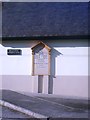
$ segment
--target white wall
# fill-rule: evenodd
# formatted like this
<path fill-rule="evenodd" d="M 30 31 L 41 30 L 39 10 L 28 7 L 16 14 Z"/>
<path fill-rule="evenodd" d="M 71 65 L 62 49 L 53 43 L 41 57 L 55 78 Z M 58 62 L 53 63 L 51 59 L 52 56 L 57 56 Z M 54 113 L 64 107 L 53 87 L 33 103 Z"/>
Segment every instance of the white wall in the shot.
<path fill-rule="evenodd" d="M 53 79 L 53 94 L 59 94 L 65 96 L 71 96 L 80 97 L 78 98 L 83 97 L 88 98 L 89 97 L 88 94 L 88 88 L 89 90 L 88 85 L 88 76 L 78 76 L 74 75 L 76 76 L 57 76 L 57 77 Z"/>
<path fill-rule="evenodd" d="M 73 40 L 50 40 L 44 42 L 52 48 L 52 50 L 51 57 L 52 55 L 51 62 L 51 81 L 50 79 L 48 86 L 47 83 L 48 83 L 46 79 L 45 77 L 43 83 L 46 83 L 42 86 L 44 86 L 43 91 L 46 91 L 47 94 L 47 89 L 49 85 L 49 92 L 56 94 L 68 96 L 88 97 L 88 45 L 87 41 Z M 2 86 L 0 86 L 0 88 L 13 90 L 17 91 L 34 92 L 38 93 L 38 83 L 37 78 L 39 77 L 33 77 L 31 76 L 32 72 L 32 54 L 31 47 L 37 43 L 39 41 L 33 41 L 27 40 L 29 41 L 7 41 L 0 44 L 0 84 L 2 81 Z M 17 55 L 19 56 L 13 55 L 7 55 L 7 49 L 21 49 L 22 51 L 22 55 Z"/>
<path fill-rule="evenodd" d="M 0 76 L 2 73 L 2 45 L 0 43 Z"/>
<path fill-rule="evenodd" d="M 30 48 L 32 46 L 38 42 L 30 41 L 25 43 L 25 40 L 22 44 L 22 42 L 12 43 L 14 42 L 8 43 L 9 42 L 3 44 L 5 45 L 0 45 L 0 63 L 2 63 L 1 67 L 0 68 L 0 74 L 7 75 L 31 75 L 32 71 L 32 52 Z M 81 45 L 77 47 L 77 45 L 74 47 L 68 47 L 68 44 L 72 44 L 70 43 L 63 43 L 65 44 L 64 48 L 63 45 L 61 43 L 61 42 L 54 44 L 59 44 L 61 45 L 60 47 L 56 47 L 49 42 L 48 45 L 49 45 L 55 49 L 59 54 L 56 57 L 55 54 L 57 54 L 52 52 L 52 59 L 55 59 L 52 64 L 56 64 L 53 66 L 56 67 L 51 69 L 55 69 L 55 73 L 53 73 L 57 76 L 58 75 L 88 75 L 88 47 L 84 47 L 81 42 Z M 22 51 L 22 55 L 17 55 L 19 56 L 13 55 L 7 55 L 7 49 L 21 49 Z"/>
<path fill-rule="evenodd" d="M 2 59 L 2 63 L 3 67 L 2 65 L 2 70 L 0 70 L 0 74 L 7 75 L 31 75 L 32 69 L 32 52 L 30 48 L 30 47 L 37 43 L 38 42 L 29 41 L 31 42 L 25 42 L 27 43 L 23 42 L 25 43 L 20 42 L 14 43 L 16 42 L 12 42 L 2 43 L 5 45 L 0 45 L 0 49 L 2 52 L 1 51 L 0 56 Z M 7 49 L 21 49 L 22 51 L 22 55 L 7 55 Z"/>
<path fill-rule="evenodd" d="M 62 47 L 63 48 L 55 48 L 55 49 L 63 54 L 63 55 L 56 57 L 56 61 L 55 59 L 56 63 L 55 71 L 56 73 L 54 74 L 59 75 L 88 75 L 88 47 L 77 47 L 73 48 L 67 47 L 66 48 Z"/>

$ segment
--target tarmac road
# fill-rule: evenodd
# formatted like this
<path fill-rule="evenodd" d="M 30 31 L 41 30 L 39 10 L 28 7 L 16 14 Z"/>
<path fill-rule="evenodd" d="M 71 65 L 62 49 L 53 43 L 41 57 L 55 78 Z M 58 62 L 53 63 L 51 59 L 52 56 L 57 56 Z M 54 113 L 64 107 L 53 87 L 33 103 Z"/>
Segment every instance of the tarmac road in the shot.
<path fill-rule="evenodd" d="M 27 120 L 26 118 L 30 118 L 30 116 L 24 114 L 10 109 L 6 107 L 1 107 L 0 105 L 0 112 L 1 110 L 0 114 L 0 118 L 2 118 L 4 120 L 5 118 L 5 120 L 9 119 L 7 120 L 11 119 L 10 120 L 14 119 L 15 120 L 15 119 L 18 120 L 19 119 L 20 120 L 20 118 L 24 118 L 22 119 Z M 31 116 L 31 118 L 32 118 L 32 117 Z"/>
<path fill-rule="evenodd" d="M 86 99 L 84 102 L 84 100 L 68 99 L 56 97 L 46 96 L 48 97 L 44 96 L 44 97 L 39 95 L 38 97 L 36 94 L 36 96 L 32 94 L 28 95 L 18 93 L 14 91 L 7 90 L 3 90 L 2 100 L 3 100 L 16 105 L 32 111 L 36 113 L 38 113 L 46 116 L 50 118 L 76 118 L 80 119 L 84 118 L 88 118 L 88 105 Z"/>

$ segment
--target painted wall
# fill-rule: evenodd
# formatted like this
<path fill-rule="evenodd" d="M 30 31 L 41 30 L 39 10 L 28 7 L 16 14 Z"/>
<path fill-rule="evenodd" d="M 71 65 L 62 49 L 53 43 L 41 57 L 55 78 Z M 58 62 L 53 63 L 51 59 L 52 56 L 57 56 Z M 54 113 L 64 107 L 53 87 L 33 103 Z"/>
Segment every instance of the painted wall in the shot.
<path fill-rule="evenodd" d="M 52 48 L 51 59 L 51 76 L 49 81 L 49 85 L 47 81 L 48 79 L 44 77 L 43 84 L 43 89 L 44 93 L 47 93 L 47 86 L 49 89 L 49 93 L 71 96 L 88 97 L 88 45 L 87 40 L 55 40 L 51 40 L 47 41 L 43 41 Z M 1 44 L 0 45 L 0 64 L 1 62 L 0 66 L 3 65 L 0 68 L 0 74 L 2 77 L 2 88 L 4 89 L 8 89 L 20 91 L 33 92 L 37 92 L 38 86 L 37 75 L 36 77 L 32 77 L 31 75 L 32 71 L 32 54 L 31 47 L 37 43 L 39 41 L 32 41 L 28 40 L 30 41 L 17 41 L 9 42 L 11 41 L 4 42 Z M 19 56 L 13 55 L 7 55 L 7 49 L 21 49 L 22 51 L 22 55 L 17 55 Z M 44 82 L 46 82 L 45 84 L 44 86 Z"/>

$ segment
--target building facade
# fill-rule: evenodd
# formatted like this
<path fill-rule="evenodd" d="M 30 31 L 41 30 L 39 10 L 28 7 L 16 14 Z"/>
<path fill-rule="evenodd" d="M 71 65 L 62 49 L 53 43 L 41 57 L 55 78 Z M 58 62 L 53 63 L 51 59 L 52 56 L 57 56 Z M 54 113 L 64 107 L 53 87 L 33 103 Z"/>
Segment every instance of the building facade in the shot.
<path fill-rule="evenodd" d="M 53 94 L 65 96 L 79 97 L 83 97 L 87 98 L 88 96 L 88 36 L 88 17 L 87 19 L 88 13 L 88 3 L 16 3 L 5 3 L 4 1 L 2 8 L 2 38 L 3 36 L 2 42 L 0 45 L 0 55 L 2 66 L 0 72 L 2 80 L 2 84 L 1 88 L 3 89 L 7 89 L 17 91 L 29 92 L 36 93 Z M 43 43 L 51 48 L 50 71 L 50 75 L 43 75 L 43 79 L 41 80 L 40 81 L 38 75 L 32 75 L 32 50 L 31 48 L 40 42 L 41 40 Z"/>

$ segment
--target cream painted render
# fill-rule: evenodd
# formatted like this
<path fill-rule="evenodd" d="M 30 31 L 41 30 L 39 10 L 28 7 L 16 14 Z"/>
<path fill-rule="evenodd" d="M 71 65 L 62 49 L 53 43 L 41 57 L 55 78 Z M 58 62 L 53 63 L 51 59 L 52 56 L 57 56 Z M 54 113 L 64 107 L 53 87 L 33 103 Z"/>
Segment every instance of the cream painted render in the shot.
<path fill-rule="evenodd" d="M 51 61 L 51 79 L 48 83 L 48 76 L 44 76 L 43 81 L 43 88 L 42 93 L 48 93 L 48 91 L 53 94 L 56 94 L 68 96 L 87 97 L 88 97 L 88 43 L 84 41 L 74 40 L 75 41 L 69 40 L 57 40 L 53 41 L 47 41 L 46 44 L 52 48 Z M 30 41 L 22 41 L 16 42 L 18 41 L 9 42 L 11 41 L 4 42 L 1 44 L 0 45 L 0 78 L 2 75 L 2 86 L 0 86 L 1 87 L 4 89 L 8 89 L 18 91 L 32 92 L 37 93 L 38 91 L 38 76 L 32 76 L 32 54 L 31 47 L 37 43 L 39 41 L 32 41 L 28 40 Z M 7 55 L 7 49 L 21 49 L 22 51 L 22 55 Z"/>

